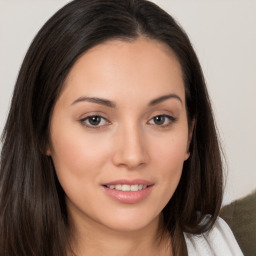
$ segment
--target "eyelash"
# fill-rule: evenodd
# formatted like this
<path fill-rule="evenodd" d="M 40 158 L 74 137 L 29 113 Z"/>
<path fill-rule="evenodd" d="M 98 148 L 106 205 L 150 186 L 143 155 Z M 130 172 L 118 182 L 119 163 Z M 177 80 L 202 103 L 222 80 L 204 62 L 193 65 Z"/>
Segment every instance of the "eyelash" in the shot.
<path fill-rule="evenodd" d="M 159 124 L 161 125 L 153 124 L 149 124 L 151 125 L 155 125 L 161 128 L 165 128 L 170 126 L 171 125 L 178 120 L 176 119 L 178 118 L 175 118 L 172 116 L 164 114 L 160 114 L 162 115 L 157 115 L 150 119 L 149 122 L 152 120 L 153 120 L 160 117 L 160 118 L 164 118 L 164 123 L 165 123 L 167 118 L 168 122 L 167 124 Z"/>
<path fill-rule="evenodd" d="M 147 122 L 150 125 L 155 125 L 159 127 L 160 128 L 164 128 L 168 127 L 173 124 L 173 123 L 177 121 L 177 118 L 175 118 L 172 116 L 164 114 L 160 114 L 153 117 Z M 88 116 L 80 120 L 81 124 L 87 127 L 87 128 L 96 129 L 102 128 L 105 126 L 106 126 L 105 124 L 101 125 L 99 125 L 102 121 L 103 119 L 106 123 L 107 122 L 107 126 L 110 122 L 107 119 L 99 115 L 90 115 L 92 116 Z M 160 118 L 164 118 L 164 123 L 165 123 L 167 118 L 168 122 L 167 124 L 162 124 L 158 125 L 156 124 L 152 124 L 149 122 L 155 119 L 160 117 Z M 98 124 L 94 125 L 89 123 L 94 118 L 98 118 L 100 119 Z"/>
<path fill-rule="evenodd" d="M 104 127 L 106 125 L 93 125 L 89 123 L 93 118 L 98 118 L 100 119 L 100 123 L 101 123 L 103 119 L 104 120 L 109 124 L 111 123 L 105 118 L 99 115 L 90 115 L 92 116 L 88 116 L 80 120 L 81 123 L 88 128 L 97 129 Z"/>

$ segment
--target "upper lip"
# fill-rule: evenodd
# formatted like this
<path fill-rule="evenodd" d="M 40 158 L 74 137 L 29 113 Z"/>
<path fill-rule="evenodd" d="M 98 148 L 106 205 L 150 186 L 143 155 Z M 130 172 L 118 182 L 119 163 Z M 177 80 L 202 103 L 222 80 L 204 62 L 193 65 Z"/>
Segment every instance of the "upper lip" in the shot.
<path fill-rule="evenodd" d="M 124 184 L 131 185 L 137 185 L 137 184 L 141 185 L 145 185 L 149 186 L 154 184 L 154 183 L 144 179 L 120 179 L 118 180 L 107 182 L 101 185 L 126 185 Z"/>

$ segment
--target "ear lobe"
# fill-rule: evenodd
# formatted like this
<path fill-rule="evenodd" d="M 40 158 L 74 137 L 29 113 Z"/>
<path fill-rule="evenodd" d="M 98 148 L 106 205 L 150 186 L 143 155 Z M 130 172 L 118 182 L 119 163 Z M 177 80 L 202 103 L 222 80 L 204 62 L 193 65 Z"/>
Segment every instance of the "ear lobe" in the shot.
<path fill-rule="evenodd" d="M 185 156 L 184 162 L 185 161 L 190 157 L 190 152 L 188 151 Z"/>
<path fill-rule="evenodd" d="M 47 156 L 51 156 L 52 153 L 51 152 L 50 146 L 48 144 L 46 145 L 41 145 L 39 146 L 39 150 L 41 154 Z"/>
<path fill-rule="evenodd" d="M 46 155 L 49 156 L 51 156 L 51 152 L 50 149 L 47 149 L 46 151 Z"/>
<path fill-rule="evenodd" d="M 51 154 L 51 150 L 49 144 L 47 144 L 46 149 L 47 150 L 43 153 L 46 154 L 47 156 L 51 156 L 52 152 Z"/>
<path fill-rule="evenodd" d="M 191 122 L 191 125 L 189 129 L 188 144 L 188 148 L 189 148 L 193 135 L 193 133 L 195 125 L 195 120 L 194 118 Z"/>
<path fill-rule="evenodd" d="M 186 160 L 188 159 L 190 155 L 190 151 L 189 150 L 191 142 L 193 135 L 194 128 L 195 124 L 195 119 L 193 119 L 191 123 L 191 126 L 189 128 L 188 140 L 187 147 L 187 152 L 185 160 Z"/>

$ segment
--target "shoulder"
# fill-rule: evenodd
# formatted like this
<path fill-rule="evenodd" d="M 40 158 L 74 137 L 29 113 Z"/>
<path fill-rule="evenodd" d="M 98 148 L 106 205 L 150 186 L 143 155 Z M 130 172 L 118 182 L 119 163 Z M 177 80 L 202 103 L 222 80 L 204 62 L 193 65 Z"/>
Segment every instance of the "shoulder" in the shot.
<path fill-rule="evenodd" d="M 199 235 L 184 233 L 185 238 L 187 246 L 189 256 L 202 256 L 206 255 L 211 256 L 215 255 L 222 256 L 242 256 L 243 254 L 240 249 L 231 230 L 224 220 L 218 217 L 212 229 L 209 231 Z"/>

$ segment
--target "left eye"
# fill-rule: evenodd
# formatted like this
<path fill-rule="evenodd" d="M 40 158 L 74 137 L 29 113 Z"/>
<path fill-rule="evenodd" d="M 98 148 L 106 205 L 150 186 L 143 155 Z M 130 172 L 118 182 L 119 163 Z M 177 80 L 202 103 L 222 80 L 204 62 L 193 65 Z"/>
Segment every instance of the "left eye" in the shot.
<path fill-rule="evenodd" d="M 149 122 L 149 124 L 160 126 L 166 126 L 172 123 L 176 120 L 174 117 L 166 115 L 157 115 L 159 116 L 154 116 Z"/>
<path fill-rule="evenodd" d="M 91 128 L 95 128 L 100 127 L 108 123 L 108 121 L 104 118 L 102 116 L 98 116 L 96 115 L 94 116 L 90 116 L 85 118 L 81 120 L 80 120 L 82 124 L 86 126 Z"/>

